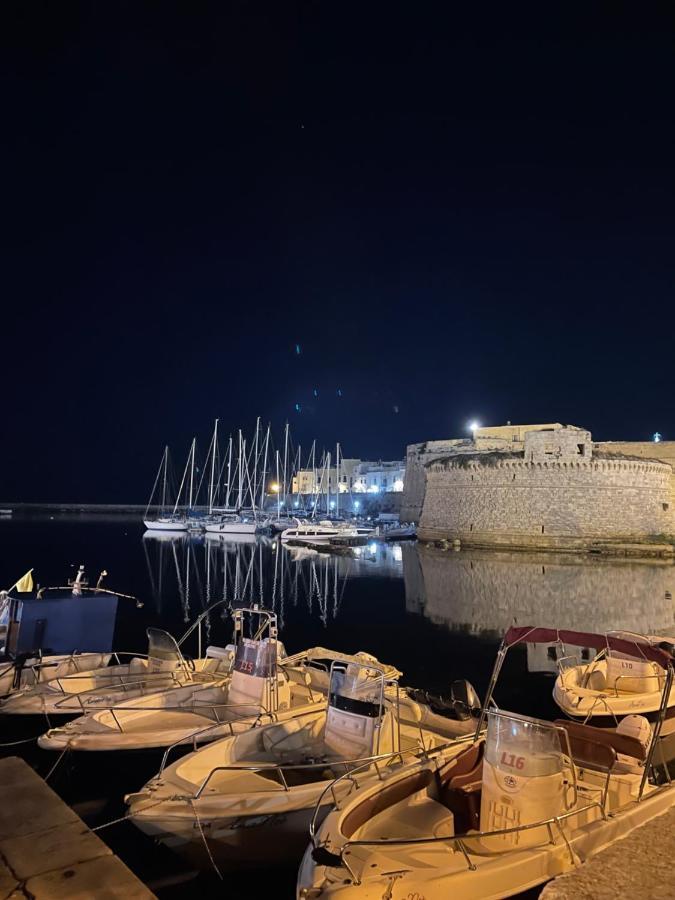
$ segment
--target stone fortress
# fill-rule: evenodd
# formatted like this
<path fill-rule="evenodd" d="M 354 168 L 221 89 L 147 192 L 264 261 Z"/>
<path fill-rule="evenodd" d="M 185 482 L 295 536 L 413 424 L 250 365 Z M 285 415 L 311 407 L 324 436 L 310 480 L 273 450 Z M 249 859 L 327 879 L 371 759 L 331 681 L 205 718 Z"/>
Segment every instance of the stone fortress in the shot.
<path fill-rule="evenodd" d="M 645 552 L 672 541 L 675 529 L 675 442 L 593 442 L 589 430 L 555 423 L 542 425 L 510 425 L 476 429 L 471 439 L 456 439 L 411 445 L 407 448 L 406 474 L 400 519 L 418 523 L 418 537 L 423 541 L 458 541 L 465 546 L 566 550 L 597 550 L 607 552 Z"/>

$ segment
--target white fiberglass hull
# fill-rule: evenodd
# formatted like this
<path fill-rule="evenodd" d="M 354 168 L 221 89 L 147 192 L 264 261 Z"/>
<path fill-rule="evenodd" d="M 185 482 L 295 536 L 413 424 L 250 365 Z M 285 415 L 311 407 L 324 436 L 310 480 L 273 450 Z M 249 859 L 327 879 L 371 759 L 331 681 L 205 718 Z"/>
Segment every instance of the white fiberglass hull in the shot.
<path fill-rule="evenodd" d="M 166 769 L 137 793 L 128 796 L 129 818 L 145 833 L 198 864 L 208 865 L 199 828 L 195 827 L 196 815 L 208 835 L 208 846 L 216 861 L 223 864 L 258 865 L 298 858 L 306 845 L 309 826 L 318 802 L 322 804 L 316 818 L 318 824 L 327 815 L 334 801 L 333 794 L 328 789 L 336 774 L 351 768 L 347 762 L 334 761 L 332 767 L 318 768 L 315 781 L 302 778 L 295 784 L 291 773 L 283 777 L 291 778 L 286 789 L 280 780 L 246 770 L 251 760 L 238 759 L 235 742 L 244 739 L 235 737 L 223 740 L 188 756 Z M 214 766 L 244 767 L 241 773 L 226 772 L 227 781 L 218 782 L 217 777 L 203 786 Z M 377 771 L 373 768 L 359 773 L 358 785 L 368 785 L 379 781 Z M 346 779 L 336 790 L 339 800 L 349 793 L 354 785 Z M 256 739 L 277 726 L 272 725 L 252 730 L 246 740 Z M 401 730 L 411 744 L 413 735 L 419 734 L 419 728 L 408 728 L 402 725 Z M 262 765 L 274 768 L 273 759 L 266 759 Z M 432 738 L 428 731 L 423 735 L 428 746 Z M 457 741 L 457 753 L 466 744 Z M 203 787 L 200 797 L 194 796 Z"/>
<path fill-rule="evenodd" d="M 634 829 L 667 811 L 675 804 L 675 785 L 656 790 L 639 803 L 634 802 L 605 821 L 599 816 L 568 836 L 569 846 L 558 835 L 556 844 L 545 843 L 539 846 L 505 853 L 476 852 L 469 839 L 464 842 L 474 868 L 470 870 L 461 852 L 450 841 L 416 851 L 414 861 L 409 847 L 404 855 L 392 842 L 391 851 L 368 854 L 366 868 L 362 868 L 363 859 L 352 859 L 351 864 L 359 870 L 360 884 L 353 883 L 347 868 L 329 869 L 314 862 L 311 845 L 307 848 L 299 869 L 297 888 L 297 900 L 319 897 L 334 900 L 381 900 L 392 883 L 391 877 L 380 874 L 382 870 L 397 871 L 392 900 L 423 896 L 427 900 L 498 900 L 516 895 L 574 869 L 600 851 L 631 833 Z M 354 848 L 359 857 L 363 848 Z"/>
<path fill-rule="evenodd" d="M 224 535 L 231 535 L 229 534 L 239 535 L 243 534 L 248 535 L 254 535 L 258 527 L 257 523 L 253 522 L 226 522 L 218 524 L 208 524 L 205 529 L 207 534 Z"/>
<path fill-rule="evenodd" d="M 14 665 L 9 663 L 5 664 L 0 663 L 0 696 L 14 694 L 39 683 L 44 684 L 57 678 L 72 675 L 77 672 L 101 666 L 107 666 L 110 658 L 110 654 L 94 653 L 70 654 L 69 655 L 47 656 L 40 659 L 28 660 L 22 668 L 17 688 L 14 684 L 17 674 Z"/>
<path fill-rule="evenodd" d="M 157 520 L 144 520 L 144 525 L 149 531 L 170 532 L 188 532 L 188 526 L 187 522 L 178 520 L 165 520 L 159 519 Z"/>

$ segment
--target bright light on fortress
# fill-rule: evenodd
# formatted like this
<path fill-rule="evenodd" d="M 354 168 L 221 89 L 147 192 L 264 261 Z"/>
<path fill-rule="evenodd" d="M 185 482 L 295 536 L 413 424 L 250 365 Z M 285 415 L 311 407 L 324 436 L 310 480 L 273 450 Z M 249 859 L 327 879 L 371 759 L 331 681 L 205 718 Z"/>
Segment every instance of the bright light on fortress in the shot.
<path fill-rule="evenodd" d="M 479 422 L 475 421 L 470 422 L 468 426 L 468 430 L 469 430 L 473 433 L 481 427 Z"/>

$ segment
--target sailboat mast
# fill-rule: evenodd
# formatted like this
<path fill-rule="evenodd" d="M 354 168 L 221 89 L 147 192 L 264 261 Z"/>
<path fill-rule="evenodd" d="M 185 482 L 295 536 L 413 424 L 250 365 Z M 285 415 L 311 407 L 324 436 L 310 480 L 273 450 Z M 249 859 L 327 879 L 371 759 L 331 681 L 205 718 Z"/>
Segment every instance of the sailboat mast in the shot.
<path fill-rule="evenodd" d="M 289 432 L 289 425 L 287 421 L 285 428 L 284 449 L 283 474 L 283 490 L 284 502 L 287 503 L 287 466 L 288 454 Z M 278 479 L 278 472 L 277 474 L 277 481 Z"/>
<path fill-rule="evenodd" d="M 212 456 L 211 457 L 211 467 L 209 489 L 209 514 L 211 514 L 213 509 L 214 491 L 214 481 L 215 465 L 217 445 L 217 432 L 219 419 L 215 418 L 214 430 L 211 447 Z"/>
<path fill-rule="evenodd" d="M 239 433 L 239 445 L 238 468 L 238 499 L 237 508 L 241 511 L 243 499 L 242 493 L 243 487 L 243 471 L 242 466 L 245 443 L 242 439 L 242 433 L 240 428 Z"/>
<path fill-rule="evenodd" d="M 331 456 L 330 451 L 326 455 L 326 515 L 329 516 L 330 504 L 330 478 Z"/>
<path fill-rule="evenodd" d="M 168 452 L 168 447 L 165 447 L 165 450 L 162 456 L 149 500 L 145 510 L 143 518 L 146 519 L 148 516 L 149 510 L 152 503 L 159 480 L 162 473 L 162 469 L 166 467 L 166 456 Z M 166 490 L 166 475 L 164 479 L 163 498 L 163 503 Z"/>
<path fill-rule="evenodd" d="M 192 510 L 193 500 L 194 474 L 195 460 L 195 456 L 196 438 L 193 438 L 190 454 L 191 459 L 190 476 L 189 498 L 188 511 Z"/>
<path fill-rule="evenodd" d="M 225 503 L 225 507 L 229 509 L 230 505 L 231 485 L 231 467 L 233 447 L 232 435 L 230 433 L 228 445 L 227 470 L 227 489 Z"/>
<path fill-rule="evenodd" d="M 164 510 L 166 506 L 167 482 L 168 460 L 168 456 L 169 450 L 168 445 L 166 445 L 164 455 L 164 472 L 163 481 L 162 504 L 162 509 Z"/>
<path fill-rule="evenodd" d="M 254 458 L 253 486 L 252 499 L 252 505 L 255 506 L 255 499 L 257 496 L 258 462 L 258 446 L 259 440 L 260 418 L 259 416 L 256 421 L 254 448 L 253 458 Z"/>
<path fill-rule="evenodd" d="M 271 425 L 268 423 L 268 428 L 266 433 L 264 445 L 264 454 L 262 472 L 260 480 L 261 491 L 260 492 L 260 508 L 264 513 L 265 503 L 265 495 L 266 481 L 267 463 L 268 451 Z"/>
<path fill-rule="evenodd" d="M 340 445 L 338 442 L 336 445 L 336 516 L 339 516 L 339 505 L 340 483 Z"/>
<path fill-rule="evenodd" d="M 192 449 L 188 456 L 181 481 L 180 487 L 177 495 L 172 514 L 175 515 L 180 502 L 180 500 L 187 476 L 188 469 L 189 467 L 192 454 Z"/>
<path fill-rule="evenodd" d="M 281 495 L 279 481 L 279 451 L 277 450 L 275 451 L 276 459 L 276 478 L 277 500 L 277 518 L 280 519 L 280 511 Z"/>

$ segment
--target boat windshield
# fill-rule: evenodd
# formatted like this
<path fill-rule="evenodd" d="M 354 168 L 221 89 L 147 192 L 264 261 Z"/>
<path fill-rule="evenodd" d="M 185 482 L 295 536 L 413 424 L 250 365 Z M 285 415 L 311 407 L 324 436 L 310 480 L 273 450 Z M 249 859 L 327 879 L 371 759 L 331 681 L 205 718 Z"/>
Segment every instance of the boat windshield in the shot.
<path fill-rule="evenodd" d="M 331 667 L 331 672 L 329 692 L 329 706 L 341 710 L 354 713 L 372 718 L 380 717 L 382 707 L 384 690 L 384 673 L 379 669 L 354 663 L 346 664 L 334 661 Z"/>
<path fill-rule="evenodd" d="M 507 769 L 523 776 L 538 776 L 555 774 L 562 771 L 566 757 L 561 744 L 561 730 L 552 724 L 541 720 L 495 710 L 488 712 L 488 723 L 485 755 L 486 761 L 500 769 Z"/>
<path fill-rule="evenodd" d="M 277 655 L 277 644 L 276 640 L 265 639 L 261 641 L 243 637 L 236 650 L 234 665 L 234 671 L 263 678 L 271 677 L 275 671 Z"/>
<path fill-rule="evenodd" d="M 163 630 L 151 627 L 147 629 L 148 645 L 148 657 L 151 663 L 154 662 L 157 667 L 164 669 L 176 668 L 183 664 L 184 660 L 176 641 L 170 634 Z"/>

